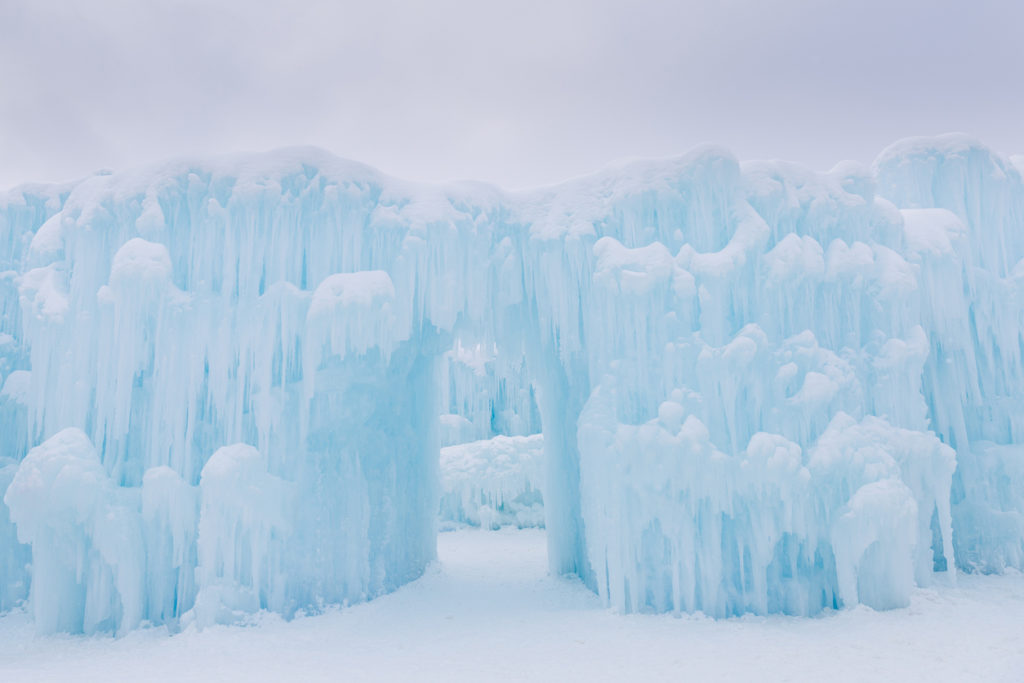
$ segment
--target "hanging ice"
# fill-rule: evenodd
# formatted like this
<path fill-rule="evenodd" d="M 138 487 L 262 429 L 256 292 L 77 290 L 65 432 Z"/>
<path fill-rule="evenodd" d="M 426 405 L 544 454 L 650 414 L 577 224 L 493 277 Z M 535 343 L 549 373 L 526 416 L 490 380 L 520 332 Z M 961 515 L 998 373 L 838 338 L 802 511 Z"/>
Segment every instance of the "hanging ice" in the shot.
<path fill-rule="evenodd" d="M 441 520 L 490 528 L 497 528 L 503 525 L 514 525 L 521 528 L 543 526 L 544 517 L 541 492 L 543 487 L 543 440 L 540 434 L 529 436 L 497 436 L 491 439 L 460 444 L 442 448 L 440 456 L 442 490 L 441 507 Z"/>
<path fill-rule="evenodd" d="M 639 163 L 538 191 L 509 193 L 478 184 L 416 187 L 309 148 L 195 163 L 178 162 L 56 186 L 28 185 L 0 194 L 0 416 L 0 610 L 28 598 L 40 631 L 124 631 L 140 624 L 230 621 L 259 608 L 286 613 L 372 598 L 418 576 L 434 555 L 436 517 L 441 497 L 440 446 L 467 477 L 456 485 L 448 476 L 446 501 L 481 502 L 505 500 L 541 479 L 552 571 L 575 573 L 620 610 L 810 613 L 860 602 L 879 607 L 898 606 L 935 571 L 1024 569 L 1024 190 L 1020 168 L 969 139 L 947 136 L 901 142 L 882 153 L 871 169 L 847 162 L 824 174 L 780 162 L 739 163 L 725 151 L 705 147 L 678 159 Z M 465 442 L 532 434 L 543 430 L 543 474 L 499 467 L 499 454 Z"/>
<path fill-rule="evenodd" d="M 3 498 L 18 529 L 18 540 L 31 545 L 33 578 L 31 599 L 37 628 L 41 633 L 58 630 L 90 633 L 104 629 L 126 630 L 137 626 L 142 616 L 145 597 L 143 587 L 145 560 L 137 511 L 139 490 L 112 485 L 89 438 L 77 428 L 66 428 L 27 453 Z"/>

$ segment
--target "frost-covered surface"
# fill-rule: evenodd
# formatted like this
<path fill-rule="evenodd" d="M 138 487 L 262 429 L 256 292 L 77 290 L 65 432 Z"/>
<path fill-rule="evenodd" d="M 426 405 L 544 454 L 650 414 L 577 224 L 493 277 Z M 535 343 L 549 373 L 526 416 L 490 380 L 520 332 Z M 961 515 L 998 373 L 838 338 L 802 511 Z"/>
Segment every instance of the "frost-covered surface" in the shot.
<path fill-rule="evenodd" d="M 144 609 L 144 557 L 140 529 L 135 520 L 139 490 L 113 486 L 89 438 L 77 428 L 66 428 L 30 451 L 21 463 L 3 498 L 16 527 L 18 540 L 32 547 L 31 602 L 37 630 L 41 633 L 63 631 L 91 633 L 106 629 L 129 630 L 139 625 Z"/>
<path fill-rule="evenodd" d="M 516 437 L 498 436 L 491 439 L 471 442 L 442 448 L 440 458 L 442 492 L 441 505 L 441 519 L 447 522 L 464 523 L 489 529 L 495 529 L 505 525 L 514 525 L 520 528 L 544 526 L 543 504 L 541 492 L 543 487 L 543 436 L 538 435 Z"/>
<path fill-rule="evenodd" d="M 249 627 L 190 628 L 169 638 L 165 627 L 138 630 L 120 639 L 33 637 L 32 623 L 22 611 L 0 617 L 0 680 L 27 683 L 62 681 L 101 683 L 243 681 L 250 683 L 289 681 L 425 681 L 443 683 L 485 681 L 717 681 L 733 683 L 800 681 L 923 683 L 1019 683 L 1024 662 L 1020 624 L 1024 621 L 1024 576 L 1014 572 L 1002 577 L 963 575 L 955 588 L 942 584 L 912 592 L 909 607 L 881 613 L 862 606 L 807 619 L 778 616 L 712 620 L 699 615 L 617 615 L 603 608 L 599 598 L 576 581 L 547 576 L 543 532 L 506 529 L 489 533 L 473 529 L 438 534 L 439 566 L 393 594 L 366 604 L 287 622 L 270 614 L 260 614 Z"/>
<path fill-rule="evenodd" d="M 838 605 L 899 606 L 938 569 L 998 571 L 1024 563 L 1022 302 L 1024 190 L 1018 166 L 963 136 L 905 140 L 882 153 L 871 168 L 845 162 L 822 174 L 781 162 L 740 163 L 724 150 L 707 147 L 675 159 L 638 163 L 537 191 L 510 193 L 479 184 L 415 186 L 309 148 L 199 162 L 179 161 L 59 186 L 25 186 L 0 195 L 0 362 L 3 477 L 39 466 L 28 449 L 76 428 L 87 509 L 31 504 L 14 494 L 0 518 L 0 604 L 64 591 L 57 608 L 32 599 L 41 629 L 125 631 L 141 621 L 171 624 L 231 620 L 258 607 L 292 613 L 375 597 L 419 575 L 434 556 L 440 444 L 543 430 L 545 523 L 553 572 L 574 574 L 621 610 L 814 613 Z M 98 518 L 113 510 L 121 539 L 115 553 Z M 70 539 L 83 565 L 70 577 L 63 568 Z M 42 478 L 42 492 L 64 481 Z"/>
<path fill-rule="evenodd" d="M 538 433 L 541 429 L 534 384 L 530 379 L 524 358 L 516 355 L 499 353 L 496 347 L 478 343 L 466 348 L 457 340 L 453 348 L 442 356 L 441 383 L 442 409 L 447 404 L 447 412 L 441 416 L 442 445 L 446 446 L 490 438 L 497 435 L 522 436 Z"/>

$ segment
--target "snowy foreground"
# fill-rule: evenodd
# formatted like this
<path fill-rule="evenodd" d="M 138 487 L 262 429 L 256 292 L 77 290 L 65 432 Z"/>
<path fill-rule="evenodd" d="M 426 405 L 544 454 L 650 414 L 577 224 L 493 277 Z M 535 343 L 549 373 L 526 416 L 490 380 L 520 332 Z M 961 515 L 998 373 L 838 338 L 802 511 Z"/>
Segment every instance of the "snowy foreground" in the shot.
<path fill-rule="evenodd" d="M 544 532 L 506 529 L 496 533 L 468 530 L 440 534 L 438 541 L 439 562 L 420 579 L 376 601 L 286 623 L 274 615 L 262 614 L 254 627 L 218 626 L 199 631 L 192 629 L 168 638 L 165 627 L 139 630 L 119 639 L 57 636 L 35 638 L 29 617 L 19 612 L 0 618 L 0 680 L 7 681 L 289 681 L 492 681 L 496 680 L 607 681 L 650 680 L 692 681 L 810 680 L 845 681 L 1021 681 L 1024 673 L 1024 575 L 960 576 L 957 586 L 915 590 L 909 607 L 880 613 L 863 606 L 810 619 L 779 616 L 714 620 L 698 615 L 617 615 L 601 607 L 600 599 L 577 581 L 547 575 Z"/>

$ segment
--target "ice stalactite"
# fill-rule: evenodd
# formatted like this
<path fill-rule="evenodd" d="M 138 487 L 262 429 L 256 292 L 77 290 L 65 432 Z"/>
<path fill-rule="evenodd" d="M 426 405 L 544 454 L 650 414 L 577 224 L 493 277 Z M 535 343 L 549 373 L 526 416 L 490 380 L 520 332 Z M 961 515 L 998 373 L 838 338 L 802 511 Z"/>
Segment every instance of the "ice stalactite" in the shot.
<path fill-rule="evenodd" d="M 486 528 L 497 528 L 503 525 L 514 525 L 521 528 L 543 526 L 544 516 L 541 494 L 544 487 L 543 436 L 538 434 L 529 436 L 497 436 L 487 440 L 469 442 L 442 448 L 440 461 L 442 486 L 441 517 L 445 522 L 465 523 Z"/>

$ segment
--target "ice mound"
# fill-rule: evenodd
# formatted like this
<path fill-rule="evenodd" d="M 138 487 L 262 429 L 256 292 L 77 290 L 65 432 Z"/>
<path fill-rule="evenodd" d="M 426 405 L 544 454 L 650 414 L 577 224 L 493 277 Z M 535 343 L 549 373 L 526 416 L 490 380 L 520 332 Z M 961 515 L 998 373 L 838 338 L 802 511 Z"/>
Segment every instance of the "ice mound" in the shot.
<path fill-rule="evenodd" d="M 497 436 L 489 440 L 477 441 L 442 448 L 440 456 L 442 494 L 441 503 L 441 519 L 445 521 L 465 523 L 491 530 L 506 525 L 514 525 L 520 528 L 542 527 L 544 522 L 542 498 L 543 482 L 543 436 L 539 434 L 523 437 Z"/>
<path fill-rule="evenodd" d="M 414 185 L 314 149 L 171 163 L 59 185 L 25 185 L 0 195 L 0 480 L 7 492 L 0 514 L 0 609 L 29 597 L 40 631 L 125 631 L 141 623 L 198 624 L 236 620 L 258 608 L 288 614 L 373 598 L 418 576 L 432 559 L 443 481 L 448 516 L 521 523 L 520 495 L 541 485 L 552 572 L 573 573 L 620 610 L 808 613 L 861 603 L 877 607 L 899 606 L 936 571 L 1024 569 L 1024 187 L 1019 166 L 970 139 L 956 135 L 898 142 L 869 166 L 845 162 L 822 174 L 785 162 L 739 162 L 727 151 L 707 146 L 675 159 L 636 163 L 552 187 L 512 193 L 480 184 Z"/>
<path fill-rule="evenodd" d="M 140 624 L 145 600 L 143 585 L 144 559 L 141 530 L 132 506 L 138 492 L 112 485 L 89 438 L 78 428 L 66 428 L 27 453 L 7 489 L 3 500 L 18 531 L 18 541 L 32 546 L 32 611 L 39 633 L 58 631 L 93 633 L 97 631 L 115 629 L 122 632 Z"/>
<path fill-rule="evenodd" d="M 267 473 L 264 457 L 253 447 L 243 443 L 219 448 L 204 466 L 200 479 L 200 510 L 197 541 L 197 576 L 200 587 L 196 600 L 196 617 L 200 624 L 229 623 L 239 615 L 254 613 L 262 607 L 284 611 L 286 578 L 283 540 L 290 532 L 286 511 L 293 506 L 290 498 L 293 492 L 287 482 Z"/>

